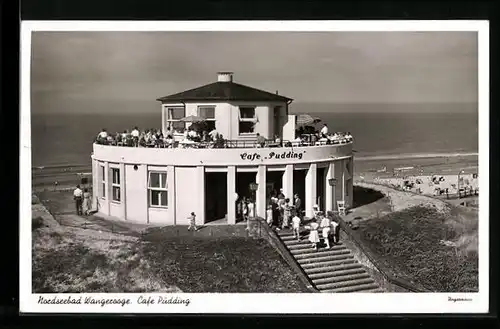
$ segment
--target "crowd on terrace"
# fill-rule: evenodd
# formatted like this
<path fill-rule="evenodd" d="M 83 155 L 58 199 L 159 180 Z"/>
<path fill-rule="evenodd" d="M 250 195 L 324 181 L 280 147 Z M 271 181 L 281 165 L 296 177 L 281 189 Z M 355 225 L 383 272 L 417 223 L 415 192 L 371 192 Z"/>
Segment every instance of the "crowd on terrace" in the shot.
<path fill-rule="evenodd" d="M 137 126 L 130 131 L 126 130 L 121 133 L 111 133 L 104 129 L 96 136 L 95 143 L 105 145 L 137 147 L 175 148 L 178 147 L 185 148 L 189 147 L 200 148 L 223 148 L 246 147 L 291 147 L 319 145 L 340 144 L 351 142 L 353 138 L 349 132 L 345 133 L 336 132 L 329 134 L 328 127 L 325 123 L 320 131 L 311 126 L 299 127 L 295 133 L 296 138 L 291 141 L 283 141 L 277 136 L 273 139 L 266 139 L 257 132 L 256 139 L 252 141 L 238 141 L 228 140 L 214 129 L 210 130 L 202 125 L 193 123 L 190 127 L 186 128 L 181 131 L 169 127 L 165 134 L 159 129 L 146 129 L 141 131 Z"/>

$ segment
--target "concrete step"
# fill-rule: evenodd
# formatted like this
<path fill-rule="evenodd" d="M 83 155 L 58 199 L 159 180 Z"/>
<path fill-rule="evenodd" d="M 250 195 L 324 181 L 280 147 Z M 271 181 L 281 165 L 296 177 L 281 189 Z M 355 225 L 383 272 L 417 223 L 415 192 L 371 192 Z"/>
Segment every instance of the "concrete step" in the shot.
<path fill-rule="evenodd" d="M 347 259 L 342 259 L 322 262 L 318 263 L 308 263 L 300 264 L 306 273 L 316 273 L 320 272 L 338 270 L 343 269 L 347 269 L 357 267 L 363 267 L 353 258 L 345 258 Z"/>
<path fill-rule="evenodd" d="M 365 269 L 361 266 L 356 266 L 356 267 L 348 269 L 333 270 L 329 271 L 308 273 L 309 278 L 314 281 L 314 280 L 332 277 L 336 277 L 348 275 L 353 275 L 357 274 L 366 273 Z M 336 268 L 334 267 L 325 267 L 328 268 Z"/>
<path fill-rule="evenodd" d="M 350 280 L 339 282 L 316 285 L 316 288 L 320 290 L 326 290 L 337 289 L 346 287 L 357 286 L 361 286 L 367 284 L 375 284 L 375 286 L 377 286 L 372 278 L 368 277 L 368 278 Z"/>
<path fill-rule="evenodd" d="M 316 266 L 318 265 L 317 263 L 321 263 L 325 262 L 341 260 L 350 259 L 354 259 L 353 255 L 349 253 L 350 254 L 330 255 L 323 256 L 317 257 L 310 257 L 301 259 L 297 259 L 297 260 L 300 265 L 307 264 L 316 263 Z"/>
<path fill-rule="evenodd" d="M 312 249 L 311 244 L 305 244 L 301 245 L 292 245 L 286 247 L 289 249 L 295 256 L 295 254 L 308 253 L 312 251 Z M 330 248 L 322 247 L 318 249 L 318 251 L 329 250 L 344 250 L 348 249 L 344 246 L 331 246 Z"/>
<path fill-rule="evenodd" d="M 307 238 L 304 238 L 299 241 L 298 241 L 295 239 L 282 240 L 284 244 L 288 246 L 288 247 L 292 246 L 301 245 L 308 246 L 306 245 L 311 246 L 311 244 L 308 240 Z M 340 242 L 336 244 L 330 244 L 333 246 L 342 246 L 344 245 Z"/>
<path fill-rule="evenodd" d="M 371 277 L 368 273 L 364 272 L 365 273 L 348 274 L 340 276 L 332 276 L 323 278 L 315 279 L 312 280 L 315 286 L 319 286 L 332 283 L 333 284 L 349 281 L 367 279 Z"/>
<path fill-rule="evenodd" d="M 277 234 L 281 237 L 285 237 L 292 236 L 292 238 L 294 234 L 292 230 L 290 229 L 286 229 L 278 231 L 277 230 Z"/>
<path fill-rule="evenodd" d="M 284 235 L 278 234 L 279 237 L 284 241 L 298 241 L 297 238 L 294 237 L 293 234 L 288 235 Z M 307 241 L 307 236 L 301 236 L 300 242 L 301 241 Z"/>
<path fill-rule="evenodd" d="M 294 257 L 298 260 L 300 260 L 310 258 L 317 258 L 321 257 L 330 256 L 347 255 L 350 254 L 350 251 L 346 249 L 340 250 L 321 250 L 315 251 L 311 249 L 309 253 L 294 254 L 292 253 Z"/>
<path fill-rule="evenodd" d="M 373 282 L 374 283 L 369 283 L 352 286 L 342 287 L 330 289 L 326 289 L 320 291 L 323 293 L 339 293 L 360 292 L 368 292 L 378 288 L 377 284 Z"/>

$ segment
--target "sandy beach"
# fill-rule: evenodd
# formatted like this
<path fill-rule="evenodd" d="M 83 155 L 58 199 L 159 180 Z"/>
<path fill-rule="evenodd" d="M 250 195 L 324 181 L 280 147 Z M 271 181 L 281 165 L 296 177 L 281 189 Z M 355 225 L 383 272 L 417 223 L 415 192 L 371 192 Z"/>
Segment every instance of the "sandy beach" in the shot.
<path fill-rule="evenodd" d="M 478 158 L 477 154 L 471 153 L 466 154 L 433 154 L 392 156 L 364 157 L 355 158 L 354 179 L 355 183 L 372 183 L 385 185 L 397 188 L 405 188 L 411 192 L 427 195 L 445 195 L 447 190 L 450 195 L 456 195 L 459 187 L 462 189 L 467 189 L 468 192 L 478 190 Z"/>

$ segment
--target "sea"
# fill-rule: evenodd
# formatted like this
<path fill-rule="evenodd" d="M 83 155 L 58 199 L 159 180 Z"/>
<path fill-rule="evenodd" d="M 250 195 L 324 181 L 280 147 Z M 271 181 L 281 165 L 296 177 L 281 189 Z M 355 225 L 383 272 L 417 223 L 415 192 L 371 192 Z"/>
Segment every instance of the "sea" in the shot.
<path fill-rule="evenodd" d="M 330 112 L 326 111 L 316 112 L 312 109 L 308 113 L 321 118 L 329 127 L 330 131 L 349 131 L 354 137 L 355 159 L 384 157 L 395 158 L 402 156 L 411 157 L 426 154 L 473 154 L 478 152 L 478 111 L 440 112 L 425 111 L 421 112 L 362 112 L 356 111 Z M 137 125 L 140 129 L 160 127 L 161 115 L 159 110 L 158 113 L 71 114 L 32 114 L 31 120 L 32 167 L 41 166 L 89 165 L 93 140 L 103 127 L 111 132 L 121 132 L 126 129 L 130 130 Z"/>

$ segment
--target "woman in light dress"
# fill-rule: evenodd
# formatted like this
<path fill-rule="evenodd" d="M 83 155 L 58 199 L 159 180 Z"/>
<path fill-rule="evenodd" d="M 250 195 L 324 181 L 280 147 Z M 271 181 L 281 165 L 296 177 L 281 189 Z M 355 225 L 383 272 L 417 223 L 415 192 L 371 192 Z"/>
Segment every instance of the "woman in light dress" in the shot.
<path fill-rule="evenodd" d="M 322 232 L 322 237 L 327 248 L 329 249 L 330 247 L 329 239 L 331 227 L 329 218 L 323 215 L 323 212 L 319 212 L 318 215 L 319 216 L 321 217 L 320 228 Z"/>
<path fill-rule="evenodd" d="M 271 205 L 269 205 L 267 206 L 266 215 L 266 221 L 270 228 L 271 226 L 272 228 L 273 220 L 273 214 Z"/>
<path fill-rule="evenodd" d="M 288 228 L 291 217 L 291 212 L 290 199 L 288 198 L 286 198 L 284 203 L 282 207 L 283 209 L 283 214 L 282 229 Z"/>
<path fill-rule="evenodd" d="M 319 237 L 318 228 L 319 230 L 319 225 L 316 221 L 315 218 L 309 225 L 310 232 L 309 235 L 309 240 L 312 244 L 312 246 L 315 251 L 318 249 L 318 245 L 320 241 Z"/>
<path fill-rule="evenodd" d="M 90 213 L 92 208 L 91 203 L 91 196 L 89 190 L 88 192 L 88 188 L 86 188 L 84 189 L 83 198 L 83 213 L 88 216 Z"/>

